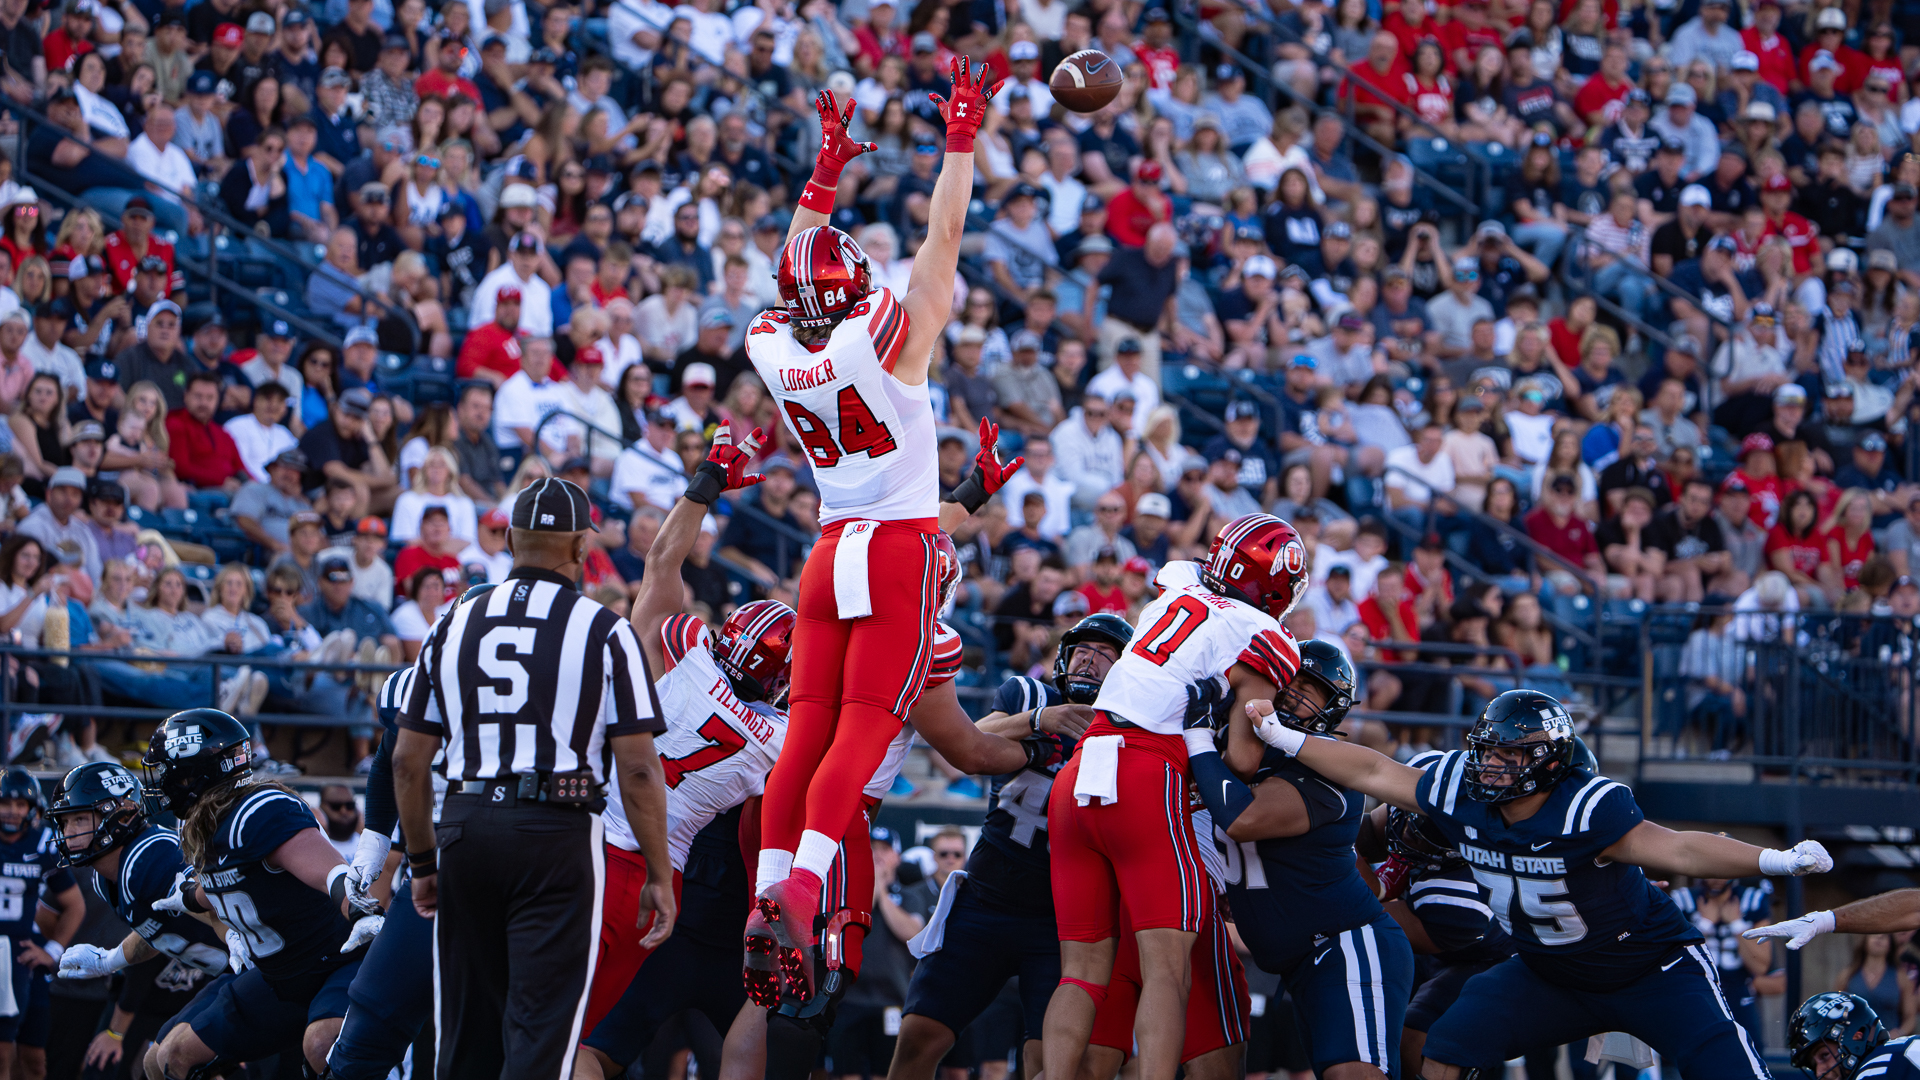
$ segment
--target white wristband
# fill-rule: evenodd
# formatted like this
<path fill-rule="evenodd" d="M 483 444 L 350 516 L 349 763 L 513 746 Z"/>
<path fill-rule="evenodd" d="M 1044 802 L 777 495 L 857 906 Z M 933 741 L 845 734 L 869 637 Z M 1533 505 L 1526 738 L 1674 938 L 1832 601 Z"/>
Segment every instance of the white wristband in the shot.
<path fill-rule="evenodd" d="M 1202 754 L 1219 752 L 1212 730 L 1202 728 L 1184 730 L 1182 734 L 1190 758 Z"/>
<path fill-rule="evenodd" d="M 1282 724 L 1277 713 L 1268 715 L 1257 722 L 1255 729 L 1257 735 L 1263 742 L 1289 756 L 1297 756 L 1307 739 L 1307 734 Z"/>
<path fill-rule="evenodd" d="M 60 942 L 53 940 L 48 940 L 42 948 L 56 964 L 60 961 L 65 951 L 65 947 Z"/>
<path fill-rule="evenodd" d="M 1762 874 L 1769 876 L 1787 876 L 1792 873 L 1793 859 L 1793 852 L 1789 850 L 1773 849 L 1763 849 L 1758 857 L 1758 867 Z"/>

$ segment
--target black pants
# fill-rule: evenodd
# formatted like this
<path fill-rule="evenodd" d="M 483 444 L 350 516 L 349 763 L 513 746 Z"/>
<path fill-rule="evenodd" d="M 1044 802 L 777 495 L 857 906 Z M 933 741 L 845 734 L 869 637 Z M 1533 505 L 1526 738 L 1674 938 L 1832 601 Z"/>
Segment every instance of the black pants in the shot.
<path fill-rule="evenodd" d="M 502 806 L 485 803 L 481 796 L 448 795 L 436 833 L 440 852 L 437 916 L 435 920 L 436 995 L 441 1035 L 436 1063 L 438 1080 L 559 1077 L 575 1052 L 584 1015 L 591 966 L 599 932 L 598 908 L 604 883 L 603 832 L 599 815 L 538 804 Z"/>

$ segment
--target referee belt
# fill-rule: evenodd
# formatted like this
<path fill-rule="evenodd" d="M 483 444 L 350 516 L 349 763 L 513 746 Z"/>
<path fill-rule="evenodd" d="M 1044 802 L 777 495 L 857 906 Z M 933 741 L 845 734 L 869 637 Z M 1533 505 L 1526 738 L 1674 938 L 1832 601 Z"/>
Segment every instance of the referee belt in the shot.
<path fill-rule="evenodd" d="M 591 799 L 582 799 L 564 794 L 569 788 L 576 794 L 580 789 L 580 774 L 557 774 L 546 772 L 535 772 L 485 780 L 460 781 L 449 786 L 447 795 L 477 797 L 487 806 L 514 807 L 522 804 L 551 806 L 556 808 L 598 811 L 604 808 L 604 799 L 598 796 L 599 785 L 590 783 L 586 786 L 595 793 Z"/>

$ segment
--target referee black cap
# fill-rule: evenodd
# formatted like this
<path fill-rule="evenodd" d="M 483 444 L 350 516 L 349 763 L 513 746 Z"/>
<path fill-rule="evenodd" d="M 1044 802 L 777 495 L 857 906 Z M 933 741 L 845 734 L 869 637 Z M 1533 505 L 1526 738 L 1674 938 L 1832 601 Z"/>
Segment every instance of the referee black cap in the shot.
<path fill-rule="evenodd" d="M 577 485 L 564 479 L 549 478 L 537 481 L 520 492 L 516 499 L 511 516 L 511 528 L 519 530 L 564 532 L 598 531 L 592 520 L 592 505 L 586 493 Z"/>

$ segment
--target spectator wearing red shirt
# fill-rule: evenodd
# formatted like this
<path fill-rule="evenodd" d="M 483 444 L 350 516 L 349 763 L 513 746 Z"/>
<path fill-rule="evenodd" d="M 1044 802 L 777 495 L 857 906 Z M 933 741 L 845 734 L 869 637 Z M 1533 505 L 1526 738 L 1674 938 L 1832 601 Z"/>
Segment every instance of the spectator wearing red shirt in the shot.
<path fill-rule="evenodd" d="M 1390 144 L 1397 142 L 1397 116 L 1391 104 L 1404 104 L 1406 61 L 1400 50 L 1400 40 L 1390 31 L 1383 29 L 1374 35 L 1365 58 L 1360 62 L 1352 64 L 1341 86 L 1341 98 L 1352 100 L 1355 116 L 1370 135 Z"/>
<path fill-rule="evenodd" d="M 458 555 L 467 542 L 453 536 L 447 511 L 444 506 L 432 505 L 423 509 L 417 540 L 403 548 L 394 561 L 395 597 L 403 594 L 402 586 L 420 569 L 431 567 L 457 575 L 446 578 L 451 586 L 459 587 L 457 574 L 461 566 Z"/>
<path fill-rule="evenodd" d="M 1828 522 L 1829 529 L 1825 537 L 1826 552 L 1821 575 L 1831 592 L 1837 583 L 1840 592 L 1851 592 L 1859 587 L 1859 574 L 1865 562 L 1874 552 L 1875 545 L 1872 533 L 1872 506 L 1867 490 L 1855 488 L 1844 492 Z"/>
<path fill-rule="evenodd" d="M 1172 202 L 1158 187 L 1164 173 L 1158 161 L 1144 160 L 1136 165 L 1131 184 L 1112 199 L 1108 206 L 1107 234 L 1118 245 L 1140 249 L 1145 245 L 1147 232 L 1155 223 L 1172 221 Z"/>
<path fill-rule="evenodd" d="M 1604 49 L 1598 73 L 1584 83 L 1574 97 L 1573 108 L 1581 119 L 1591 125 L 1611 125 L 1618 121 L 1634 84 L 1628 76 L 1631 55 L 1623 44 L 1609 43 Z"/>
<path fill-rule="evenodd" d="M 1798 68 L 1791 44 L 1777 32 L 1782 18 L 1781 0 L 1759 0 L 1755 9 L 1753 25 L 1741 31 L 1744 47 L 1758 58 L 1758 73 L 1760 78 L 1785 95 L 1796 77 Z"/>
<path fill-rule="evenodd" d="M 1817 225 L 1789 209 L 1795 194 L 1791 180 L 1783 173 L 1775 173 L 1764 181 L 1761 194 L 1761 204 L 1766 216 L 1765 236 L 1784 236 L 1791 247 L 1794 273 L 1800 275 L 1811 273 L 1812 255 L 1817 248 L 1816 239 L 1819 232 Z"/>
<path fill-rule="evenodd" d="M 1841 8 L 1825 8 L 1816 16 L 1816 37 L 1801 50 L 1798 63 L 1799 79 L 1802 84 L 1811 86 L 1810 63 L 1821 51 L 1829 52 L 1841 67 L 1833 88 L 1837 94 L 1851 94 L 1862 86 L 1871 63 L 1865 53 L 1844 44 L 1847 28 L 1847 15 Z"/>
<path fill-rule="evenodd" d="M 447 97 L 464 94 L 478 105 L 482 100 L 478 86 L 470 80 L 459 75 L 459 70 L 468 52 L 449 28 L 443 28 L 439 35 L 438 63 L 435 69 L 422 74 L 415 82 L 414 90 L 421 99 L 436 95 Z"/>
<path fill-rule="evenodd" d="M 860 53 L 876 71 L 888 55 L 908 59 L 909 38 L 892 27 L 898 12 L 894 0 L 874 0 L 869 6 L 869 16 L 865 23 L 854 30 Z"/>
<path fill-rule="evenodd" d="M 1473 63 L 1483 49 L 1490 47 L 1498 49 L 1505 47 L 1505 27 L 1493 24 L 1490 18 L 1489 0 L 1467 0 L 1453 10 L 1453 18 L 1441 27 L 1441 41 L 1459 71 L 1471 71 Z"/>
<path fill-rule="evenodd" d="M 521 370 L 521 351 L 517 334 L 522 298 L 521 289 L 511 284 L 500 286 L 497 295 L 495 319 L 492 323 L 470 330 L 463 344 L 456 366 L 457 376 L 463 380 L 479 378 L 496 387 Z"/>
<path fill-rule="evenodd" d="M 1737 460 L 1739 464 L 1728 479 L 1737 478 L 1743 482 L 1750 496 L 1749 518 L 1762 529 L 1771 530 L 1778 522 L 1782 504 L 1780 480 L 1777 474 L 1773 439 L 1763 432 L 1754 432 L 1743 439 Z M 1793 396 L 1788 391 L 1797 392 L 1800 401 L 1805 402 L 1805 391 L 1796 384 L 1788 383 L 1776 390 L 1775 400 Z"/>
<path fill-rule="evenodd" d="M 1381 29 L 1393 35 L 1398 43 L 1398 56 L 1411 57 L 1422 39 L 1431 38 L 1439 40 L 1443 37 L 1442 25 L 1429 19 L 1424 0 L 1403 0 L 1397 10 L 1386 15 L 1381 22 Z M 1447 57 L 1447 69 L 1451 71 L 1457 69 L 1450 53 Z"/>
<path fill-rule="evenodd" d="M 1523 522 L 1529 537 L 1563 559 L 1583 568 L 1597 577 L 1606 573 L 1591 523 L 1577 516 L 1578 484 L 1573 475 L 1562 473 L 1554 475 L 1543 495 L 1542 504 L 1525 516 Z"/>
<path fill-rule="evenodd" d="M 126 292 L 140 262 L 149 255 L 161 259 L 167 267 L 167 290 L 170 295 L 184 293 L 186 285 L 183 272 L 175 265 L 173 245 L 153 237 L 154 213 L 145 195 L 129 199 L 121 214 L 122 229 L 109 235 L 105 240 L 103 254 L 118 292 Z M 183 297 L 175 296 L 176 302 L 183 302 Z"/>
<path fill-rule="evenodd" d="M 1087 600 L 1089 614 L 1109 612 L 1125 616 L 1128 609 L 1128 601 L 1121 586 L 1122 568 L 1116 549 L 1110 547 L 1101 549 L 1096 555 L 1092 567 L 1092 578 L 1077 589 Z"/>
<path fill-rule="evenodd" d="M 169 440 L 168 450 L 177 478 L 197 489 L 236 491 L 245 476 L 245 467 L 236 444 L 224 428 L 213 422 L 222 392 L 221 379 L 212 372 L 202 371 L 189 375 L 184 394 L 184 408 L 167 413 L 165 425 Z"/>
<path fill-rule="evenodd" d="M 1145 13 L 1144 39 L 1135 41 L 1130 47 L 1136 58 L 1147 67 L 1150 89 L 1170 90 L 1180 62 L 1178 51 L 1171 46 L 1172 30 L 1169 13 L 1164 9 L 1155 7 Z"/>
<path fill-rule="evenodd" d="M 1376 577 L 1375 594 L 1357 605 L 1359 617 L 1366 626 L 1372 639 L 1377 642 L 1419 642 L 1421 634 L 1413 599 L 1405 589 L 1405 564 L 1392 562 Z M 1382 657 L 1389 662 L 1411 662 L 1417 658 L 1416 651 L 1383 652 Z"/>
<path fill-rule="evenodd" d="M 94 27 L 94 9 L 91 0 L 78 0 L 67 5 L 61 27 L 46 36 L 41 45 L 48 72 L 66 71 L 69 60 L 92 50 L 93 46 L 89 39 Z"/>
<path fill-rule="evenodd" d="M 1827 535 L 1819 528 L 1817 504 L 1812 492 L 1798 491 L 1785 498 L 1777 523 L 1769 530 L 1763 552 L 1768 568 L 1784 573 L 1795 586 L 1804 591 L 1821 588 L 1822 564 L 1828 560 Z"/>

